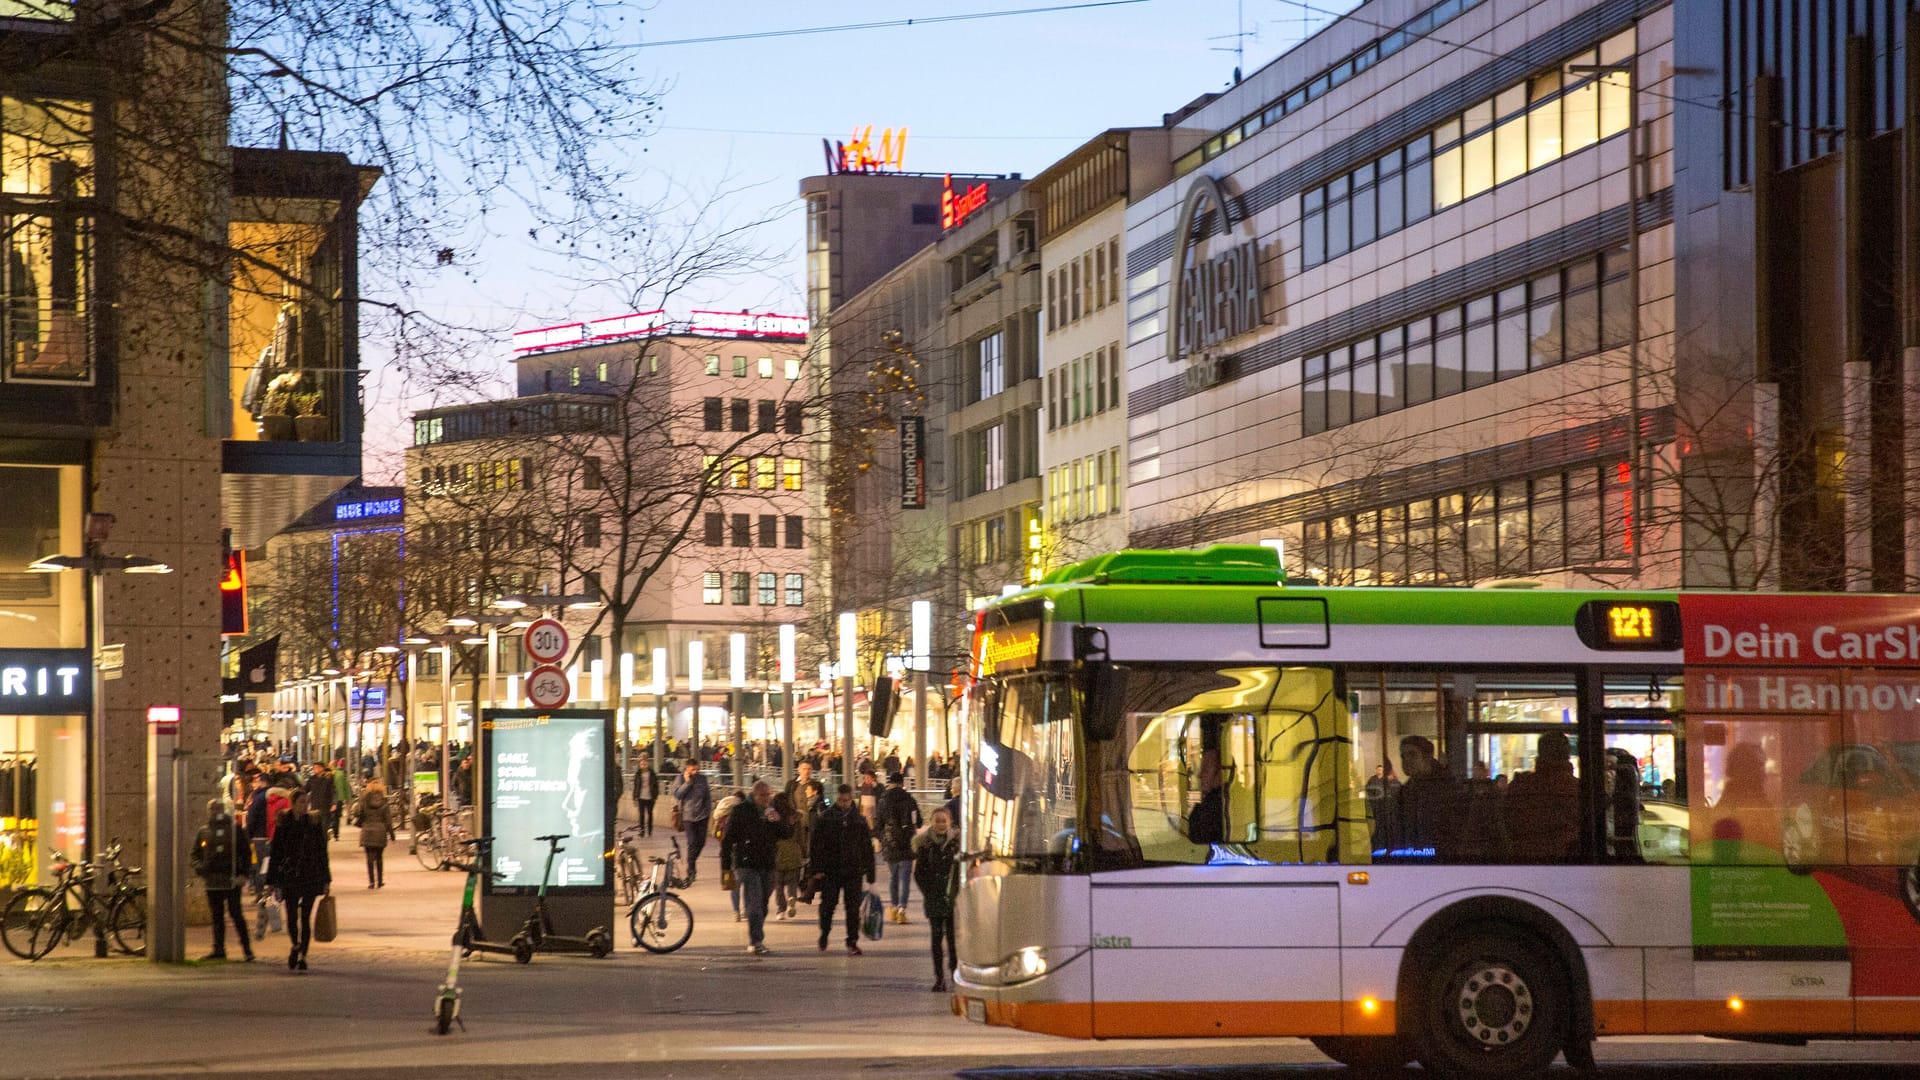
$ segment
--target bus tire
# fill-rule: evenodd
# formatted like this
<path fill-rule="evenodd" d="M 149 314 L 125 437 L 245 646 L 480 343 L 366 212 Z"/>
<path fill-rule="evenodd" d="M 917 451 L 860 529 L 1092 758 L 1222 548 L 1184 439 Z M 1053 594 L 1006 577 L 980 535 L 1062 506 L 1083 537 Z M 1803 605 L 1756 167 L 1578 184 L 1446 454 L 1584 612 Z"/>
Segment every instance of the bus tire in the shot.
<path fill-rule="evenodd" d="M 1369 1074 L 1400 1071 L 1412 1059 L 1399 1036 L 1314 1036 L 1309 1039 L 1313 1046 L 1327 1057 L 1358 1072 Z"/>
<path fill-rule="evenodd" d="M 1920 922 L 1920 858 L 1915 862 L 1901 868 L 1898 875 L 1898 884 L 1901 901 L 1910 915 L 1916 922 Z"/>
<path fill-rule="evenodd" d="M 1442 946 L 1432 961 L 1423 966 L 1410 1029 L 1415 1057 L 1425 1069 L 1446 1080 L 1533 1077 L 1545 1071 L 1567 1040 L 1571 1004 L 1568 979 L 1551 948 L 1518 927 L 1482 927 L 1470 930 Z"/>

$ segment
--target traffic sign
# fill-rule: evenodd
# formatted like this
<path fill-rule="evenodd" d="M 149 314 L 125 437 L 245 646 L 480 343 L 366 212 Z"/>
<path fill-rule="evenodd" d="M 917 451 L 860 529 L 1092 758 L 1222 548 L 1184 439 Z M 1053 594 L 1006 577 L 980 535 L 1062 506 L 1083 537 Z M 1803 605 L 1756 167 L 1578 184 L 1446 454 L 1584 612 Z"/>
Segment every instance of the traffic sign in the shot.
<path fill-rule="evenodd" d="M 571 686 L 566 674 L 560 667 L 548 663 L 537 667 L 527 676 L 526 691 L 529 702 L 537 708 L 553 709 L 563 707 L 570 700 Z"/>
<path fill-rule="evenodd" d="M 537 663 L 543 665 L 556 663 L 565 657 L 570 643 L 569 635 L 561 622 L 551 618 L 541 618 L 530 625 L 524 634 L 523 643 L 526 654 Z"/>

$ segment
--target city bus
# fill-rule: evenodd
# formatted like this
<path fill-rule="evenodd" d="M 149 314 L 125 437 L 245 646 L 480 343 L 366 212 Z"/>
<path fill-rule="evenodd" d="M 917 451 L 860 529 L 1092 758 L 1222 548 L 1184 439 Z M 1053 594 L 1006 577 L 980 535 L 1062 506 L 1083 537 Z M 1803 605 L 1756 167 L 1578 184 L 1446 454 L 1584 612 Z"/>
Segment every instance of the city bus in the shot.
<path fill-rule="evenodd" d="M 1273 548 L 1222 544 L 1202 551 L 1119 551 L 1064 568 L 983 608 L 976 621 L 963 743 L 965 876 L 958 900 L 954 1012 L 975 1021 L 1073 1037 L 1305 1036 L 1332 1058 L 1361 1067 L 1419 1063 L 1442 1076 L 1531 1076 L 1558 1055 L 1588 1067 L 1597 1035 L 1689 1033 L 1773 1041 L 1913 1037 L 1920 1020 L 1920 597 L 1490 588 L 1345 588 L 1286 582 Z"/>

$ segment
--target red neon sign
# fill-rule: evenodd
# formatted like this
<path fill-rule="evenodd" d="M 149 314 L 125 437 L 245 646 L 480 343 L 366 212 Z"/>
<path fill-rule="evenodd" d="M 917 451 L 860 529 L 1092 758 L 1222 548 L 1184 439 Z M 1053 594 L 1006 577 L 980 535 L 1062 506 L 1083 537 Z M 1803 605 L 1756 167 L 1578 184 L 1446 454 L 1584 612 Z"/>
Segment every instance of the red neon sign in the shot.
<path fill-rule="evenodd" d="M 803 339 L 807 336 L 809 323 L 805 316 L 764 313 L 693 310 L 691 314 L 690 332 L 776 338 Z"/>
<path fill-rule="evenodd" d="M 984 182 L 969 186 L 963 193 L 957 194 L 953 191 L 952 179 L 950 173 L 944 177 L 941 199 L 941 221 L 943 229 L 957 228 L 972 214 L 988 202 L 988 185 Z"/>

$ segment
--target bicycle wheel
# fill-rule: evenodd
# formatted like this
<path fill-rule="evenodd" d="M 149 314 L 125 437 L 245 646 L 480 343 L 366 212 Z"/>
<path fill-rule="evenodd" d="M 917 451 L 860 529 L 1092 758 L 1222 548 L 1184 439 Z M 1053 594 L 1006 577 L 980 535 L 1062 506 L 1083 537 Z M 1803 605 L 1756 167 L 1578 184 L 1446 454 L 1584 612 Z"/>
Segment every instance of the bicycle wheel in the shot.
<path fill-rule="evenodd" d="M 645 898 L 633 906 L 629 914 L 630 929 L 635 940 L 647 951 L 659 954 L 671 953 L 684 945 L 690 937 L 693 926 L 691 911 L 682 899 L 671 893 L 663 893 Z"/>
<path fill-rule="evenodd" d="M 417 836 L 416 856 L 425 869 L 435 871 L 441 869 L 447 859 L 442 849 L 442 832 L 437 828 Z"/>
<path fill-rule="evenodd" d="M 144 955 L 147 947 L 145 936 L 148 922 L 146 889 L 142 888 L 121 893 L 115 900 L 108 914 L 108 925 L 116 946 L 123 952 L 134 955 Z"/>
<path fill-rule="evenodd" d="M 16 893 L 0 913 L 0 943 L 15 956 L 24 959 L 35 959 L 31 944 L 35 927 L 47 911 L 59 902 L 56 891 L 44 888 L 29 888 Z"/>
<path fill-rule="evenodd" d="M 636 899 L 641 883 L 644 879 L 639 855 L 630 848 L 622 846 L 617 857 L 621 890 L 621 903 L 630 904 Z"/>
<path fill-rule="evenodd" d="M 80 937 L 83 921 L 77 913 L 68 909 L 62 897 L 56 895 L 50 904 L 39 911 L 30 921 L 28 932 L 29 959 L 37 960 L 47 955 L 64 941 Z"/>

